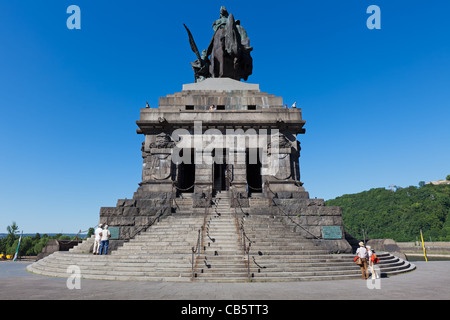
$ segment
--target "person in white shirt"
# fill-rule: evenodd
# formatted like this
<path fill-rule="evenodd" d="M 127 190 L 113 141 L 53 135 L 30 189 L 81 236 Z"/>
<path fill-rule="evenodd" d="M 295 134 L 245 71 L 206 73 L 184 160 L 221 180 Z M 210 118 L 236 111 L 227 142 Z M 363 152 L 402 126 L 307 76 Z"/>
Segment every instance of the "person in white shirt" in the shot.
<path fill-rule="evenodd" d="M 372 279 L 379 279 L 380 277 L 377 272 L 376 268 L 375 267 L 375 263 L 376 262 L 372 261 L 372 257 L 374 253 L 370 246 L 366 246 L 368 253 L 368 258 L 370 270 L 372 277 Z"/>
<path fill-rule="evenodd" d="M 103 230 L 102 230 L 100 234 L 101 236 L 101 244 L 99 252 L 100 256 L 102 253 L 104 247 L 104 254 L 107 255 L 108 246 L 109 244 L 109 239 L 111 236 L 111 234 L 109 230 L 108 229 L 108 225 L 105 225 Z"/>
<path fill-rule="evenodd" d="M 102 231 L 103 224 L 99 224 L 94 233 L 95 237 L 93 249 L 93 253 L 94 255 L 98 255 L 99 254 L 99 250 L 100 246 L 101 238 L 100 234 Z"/>
<path fill-rule="evenodd" d="M 364 244 L 365 243 L 361 242 L 359 243 L 360 247 L 357 249 L 356 254 L 361 260 L 362 264 L 360 265 L 362 274 L 362 278 L 360 279 L 368 279 L 369 275 L 368 274 L 367 264 L 368 254 L 367 250 L 364 246 Z"/>

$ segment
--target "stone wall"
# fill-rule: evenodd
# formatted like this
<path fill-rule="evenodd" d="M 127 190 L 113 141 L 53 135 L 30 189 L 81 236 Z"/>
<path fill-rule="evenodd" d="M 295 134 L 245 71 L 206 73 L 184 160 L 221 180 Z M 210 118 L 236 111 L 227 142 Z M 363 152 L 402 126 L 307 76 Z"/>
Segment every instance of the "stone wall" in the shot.
<path fill-rule="evenodd" d="M 279 199 L 275 198 L 273 201 L 272 210 L 273 214 L 282 219 L 285 224 L 291 227 L 293 231 L 298 233 L 303 237 L 314 240 L 317 244 L 326 249 L 331 253 L 351 253 L 352 249 L 348 242 L 345 240 L 342 216 L 342 209 L 339 207 L 328 207 L 324 205 L 324 199 Z M 323 231 L 328 226 L 340 231 L 331 237 Z"/>
<path fill-rule="evenodd" d="M 133 237 L 139 231 L 144 229 L 155 222 L 161 217 L 171 214 L 171 194 L 163 193 L 161 194 L 153 194 L 147 199 L 124 199 L 118 200 L 116 207 L 102 207 L 100 210 L 100 218 L 99 223 L 106 224 L 110 227 L 119 227 L 119 240 L 127 240 Z"/>

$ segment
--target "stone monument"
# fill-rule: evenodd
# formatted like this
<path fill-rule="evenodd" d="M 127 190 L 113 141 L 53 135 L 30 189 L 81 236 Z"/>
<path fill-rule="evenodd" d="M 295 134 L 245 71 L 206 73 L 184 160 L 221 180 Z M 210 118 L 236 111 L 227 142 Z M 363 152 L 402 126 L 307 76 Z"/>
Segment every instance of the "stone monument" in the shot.
<path fill-rule="evenodd" d="M 116 235 L 115 240 L 122 241 L 129 240 L 164 216 L 171 215 L 176 217 L 177 209 L 174 200 L 183 197 L 192 197 L 192 214 L 199 208 L 210 207 L 216 194 L 225 193 L 230 195 L 232 207 L 246 208 L 247 214 L 262 215 L 283 215 L 285 223 L 293 226 L 302 236 L 312 239 L 330 252 L 350 252 L 351 248 L 344 237 L 341 207 L 326 207 L 323 200 L 310 198 L 301 181 L 299 159 L 301 150 L 297 135 L 305 133 L 301 108 L 283 108 L 283 98 L 260 91 L 259 85 L 242 82 L 252 74 L 253 63 L 250 54 L 252 50 L 246 31 L 223 6 L 220 12 L 220 18 L 213 23 L 214 34 L 209 47 L 200 54 L 189 30 L 185 25 L 191 47 L 198 59 L 192 64 L 196 82 L 183 85 L 182 91 L 159 98 L 159 108 L 142 108 L 137 125 L 137 133 L 143 135 L 142 152 L 143 163 L 142 180 L 132 199 L 118 200 L 116 207 L 103 207 L 100 211 L 100 223 L 107 223 Z M 264 204 L 255 207 L 255 203 Z"/>

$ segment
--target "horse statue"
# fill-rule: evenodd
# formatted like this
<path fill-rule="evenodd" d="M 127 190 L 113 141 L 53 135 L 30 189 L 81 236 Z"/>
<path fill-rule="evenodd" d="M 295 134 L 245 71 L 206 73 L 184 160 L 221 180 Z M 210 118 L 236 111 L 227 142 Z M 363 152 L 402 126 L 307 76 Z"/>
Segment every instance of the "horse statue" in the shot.
<path fill-rule="evenodd" d="M 239 20 L 235 20 L 232 14 L 229 15 L 225 7 L 221 7 L 220 18 L 213 23 L 213 29 L 215 33 L 205 54 L 200 55 L 190 32 L 185 25 L 189 35 L 192 50 L 196 53 L 198 60 L 192 64 L 193 68 L 196 73 L 196 80 L 200 81 L 208 77 L 219 78 L 231 78 L 239 81 L 244 78 L 245 82 L 252 73 L 253 65 L 253 60 L 250 53 L 253 49 L 250 45 L 249 39 L 245 30 L 240 24 Z M 205 66 L 209 66 L 209 74 L 204 74 Z M 200 70 L 203 70 L 203 75 L 198 75 Z"/>
<path fill-rule="evenodd" d="M 225 7 L 221 7 L 221 13 L 220 18 L 214 22 L 213 27 L 215 33 L 207 51 L 207 55 L 210 56 L 210 72 L 213 78 L 221 78 L 226 77 L 238 80 L 242 79 L 246 80 L 252 74 L 253 62 L 250 53 L 252 49 L 249 45 L 249 41 L 245 29 L 240 26 L 240 22 L 235 20 L 232 14 L 229 15 Z"/>

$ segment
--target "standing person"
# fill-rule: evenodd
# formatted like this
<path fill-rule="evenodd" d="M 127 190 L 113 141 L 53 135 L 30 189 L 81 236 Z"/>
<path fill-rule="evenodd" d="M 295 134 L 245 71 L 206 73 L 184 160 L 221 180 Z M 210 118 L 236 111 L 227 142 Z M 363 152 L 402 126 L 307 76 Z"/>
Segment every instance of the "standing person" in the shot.
<path fill-rule="evenodd" d="M 377 258 L 375 253 L 371 248 L 370 246 L 366 246 L 368 252 L 368 256 L 370 271 L 372 275 L 372 279 L 379 279 L 380 277 L 376 271 L 376 270 L 374 267 L 377 262 L 378 258 Z"/>
<path fill-rule="evenodd" d="M 361 246 L 357 249 L 356 254 L 361 260 L 362 264 L 360 265 L 362 274 L 362 278 L 360 279 L 367 279 L 368 277 L 368 273 L 367 264 L 368 254 L 367 250 L 364 246 L 364 243 L 360 241 L 359 246 Z"/>
<path fill-rule="evenodd" d="M 94 255 L 98 255 L 99 254 L 99 250 L 100 246 L 101 238 L 100 234 L 102 231 L 103 224 L 99 224 L 97 228 L 96 228 L 94 233 L 95 235 L 95 239 L 94 243 L 93 252 Z"/>
<path fill-rule="evenodd" d="M 100 234 L 101 236 L 101 244 L 99 252 L 100 256 L 102 253 L 104 247 L 104 254 L 107 255 L 107 252 L 109 243 L 109 239 L 111 236 L 111 234 L 109 230 L 108 229 L 108 225 L 105 225 L 103 230 L 102 230 Z"/>

